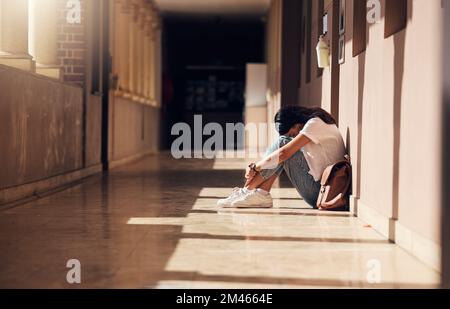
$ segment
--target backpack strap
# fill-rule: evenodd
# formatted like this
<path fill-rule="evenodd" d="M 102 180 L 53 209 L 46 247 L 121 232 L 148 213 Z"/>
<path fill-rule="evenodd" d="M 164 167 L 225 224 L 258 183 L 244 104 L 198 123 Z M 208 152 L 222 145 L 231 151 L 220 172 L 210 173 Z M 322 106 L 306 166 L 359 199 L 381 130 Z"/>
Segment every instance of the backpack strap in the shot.
<path fill-rule="evenodd" d="M 330 165 L 332 166 L 329 166 L 325 169 L 323 174 L 322 177 L 321 181 L 321 185 L 324 186 L 326 185 L 330 176 L 335 165 Z"/>

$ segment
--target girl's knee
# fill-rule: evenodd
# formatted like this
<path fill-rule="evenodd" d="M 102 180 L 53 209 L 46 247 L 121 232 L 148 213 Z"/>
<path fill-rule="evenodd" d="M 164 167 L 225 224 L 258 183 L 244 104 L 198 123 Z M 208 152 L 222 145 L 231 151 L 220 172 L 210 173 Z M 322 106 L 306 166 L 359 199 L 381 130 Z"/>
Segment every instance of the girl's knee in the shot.
<path fill-rule="evenodd" d="M 293 139 L 292 137 L 282 136 L 280 136 L 278 140 L 278 144 L 280 148 L 286 145 L 292 141 Z"/>
<path fill-rule="evenodd" d="M 265 155 L 268 156 L 270 155 L 281 148 L 282 147 L 289 143 L 294 138 L 292 138 L 285 136 L 280 136 L 267 150 Z"/>
<path fill-rule="evenodd" d="M 286 172 L 292 172 L 296 173 L 300 172 L 307 173 L 309 172 L 309 167 L 305 157 L 302 151 L 298 151 L 283 163 L 284 168 Z"/>

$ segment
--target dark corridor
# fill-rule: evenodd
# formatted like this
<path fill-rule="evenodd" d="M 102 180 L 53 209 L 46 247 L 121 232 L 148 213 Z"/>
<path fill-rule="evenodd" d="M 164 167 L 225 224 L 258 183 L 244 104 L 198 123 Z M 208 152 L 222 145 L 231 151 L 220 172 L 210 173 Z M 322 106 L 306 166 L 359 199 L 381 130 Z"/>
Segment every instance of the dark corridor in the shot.
<path fill-rule="evenodd" d="M 194 115 L 202 115 L 204 123 L 215 122 L 221 124 L 242 122 L 243 118 L 246 69 L 246 63 L 258 63 L 265 62 L 265 24 L 263 20 L 241 21 L 217 19 L 189 20 L 169 19 L 165 20 L 165 30 L 166 36 L 163 48 L 164 76 L 164 101 L 162 137 L 162 144 L 164 148 L 169 148 L 174 138 L 169 135 L 174 123 L 183 122 L 193 127 Z"/>

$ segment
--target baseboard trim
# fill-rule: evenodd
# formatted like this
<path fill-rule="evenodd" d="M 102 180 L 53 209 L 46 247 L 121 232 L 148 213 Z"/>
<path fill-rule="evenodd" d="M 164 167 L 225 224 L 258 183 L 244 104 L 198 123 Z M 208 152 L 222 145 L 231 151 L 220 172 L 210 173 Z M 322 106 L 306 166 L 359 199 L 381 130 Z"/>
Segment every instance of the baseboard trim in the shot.
<path fill-rule="evenodd" d="M 155 155 L 158 153 L 155 151 L 147 151 L 137 154 L 124 158 L 115 160 L 109 162 L 109 169 L 113 169 L 127 164 L 132 163 L 141 159 L 147 156 Z"/>
<path fill-rule="evenodd" d="M 398 220 L 395 225 L 396 235 L 395 239 L 395 243 L 405 250 L 409 252 L 424 263 L 440 273 L 441 270 L 441 246 L 431 240 L 427 239 L 408 228 L 402 225 Z"/>
<path fill-rule="evenodd" d="M 350 214 L 356 217 L 358 216 L 358 206 L 359 198 L 356 197 L 352 195 L 351 194 L 349 202 Z"/>
<path fill-rule="evenodd" d="M 102 172 L 102 165 L 100 164 L 94 166 L 59 175 L 27 184 L 17 186 L 0 190 L 0 206 L 18 202 L 31 198 L 42 195 L 48 192 L 96 174 Z"/>
<path fill-rule="evenodd" d="M 371 225 L 373 229 L 406 251 L 431 268 L 439 272 L 441 271 L 441 246 L 431 240 L 427 239 L 401 224 L 402 223 L 397 220 L 387 217 L 376 210 L 366 205 L 357 199 L 350 199 L 350 206 L 352 209 L 352 203 L 354 203 L 358 218 L 364 222 Z"/>
<path fill-rule="evenodd" d="M 357 207 L 357 216 L 364 222 L 371 225 L 373 228 L 383 236 L 391 241 L 395 241 L 395 219 L 389 218 L 382 214 L 378 211 L 373 208 L 366 205 L 360 200 L 358 200 Z"/>

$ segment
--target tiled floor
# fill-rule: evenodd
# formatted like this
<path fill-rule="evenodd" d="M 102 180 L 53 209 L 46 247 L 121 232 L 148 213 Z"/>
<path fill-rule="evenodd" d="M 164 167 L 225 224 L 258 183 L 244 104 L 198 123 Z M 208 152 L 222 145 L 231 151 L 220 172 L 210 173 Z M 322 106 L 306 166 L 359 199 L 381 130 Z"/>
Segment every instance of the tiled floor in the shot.
<path fill-rule="evenodd" d="M 226 196 L 241 180 L 244 163 L 240 160 L 196 160 L 176 161 L 162 154 L 112 171 L 109 175 L 93 177 L 73 188 L 14 208 L 0 209 L 0 288 L 139 288 L 143 287 L 172 288 L 257 288 L 398 287 L 435 287 L 439 279 L 438 275 L 401 249 L 387 241 L 359 220 L 344 213 L 324 213 L 309 209 L 298 197 L 294 189 L 282 188 L 273 189 L 277 207 L 270 210 L 218 210 L 215 205 L 218 198 Z M 81 284 L 73 286 L 66 283 L 66 261 L 77 258 L 81 263 Z M 380 284 L 370 283 L 370 278 L 381 278 Z"/>

